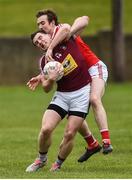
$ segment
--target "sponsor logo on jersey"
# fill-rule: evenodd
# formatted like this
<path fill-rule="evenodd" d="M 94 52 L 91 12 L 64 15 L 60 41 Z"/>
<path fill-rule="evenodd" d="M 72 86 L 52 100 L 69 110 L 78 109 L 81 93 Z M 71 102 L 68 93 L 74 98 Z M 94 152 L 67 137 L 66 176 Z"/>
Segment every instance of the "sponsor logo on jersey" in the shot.
<path fill-rule="evenodd" d="M 65 59 L 64 59 L 62 63 L 64 68 L 64 76 L 68 75 L 70 73 L 78 67 L 78 66 L 73 58 L 70 54 L 68 54 Z"/>

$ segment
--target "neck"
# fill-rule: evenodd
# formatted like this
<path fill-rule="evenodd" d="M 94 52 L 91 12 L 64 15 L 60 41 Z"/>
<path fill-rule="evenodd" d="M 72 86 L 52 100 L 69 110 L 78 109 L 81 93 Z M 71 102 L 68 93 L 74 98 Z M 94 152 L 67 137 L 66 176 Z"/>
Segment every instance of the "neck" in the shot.
<path fill-rule="evenodd" d="M 57 25 L 53 25 L 53 26 L 50 33 L 52 35 L 54 33 L 56 26 Z"/>

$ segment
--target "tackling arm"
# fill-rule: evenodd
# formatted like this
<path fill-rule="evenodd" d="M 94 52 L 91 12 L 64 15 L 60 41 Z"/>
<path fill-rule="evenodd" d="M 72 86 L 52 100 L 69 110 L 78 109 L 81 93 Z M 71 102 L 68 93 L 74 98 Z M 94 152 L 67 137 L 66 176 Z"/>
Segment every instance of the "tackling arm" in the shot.
<path fill-rule="evenodd" d="M 45 55 L 45 58 L 46 62 L 54 59 L 52 57 L 52 52 L 54 48 L 55 47 L 61 42 L 69 37 L 70 29 L 70 25 L 68 24 L 63 24 L 63 26 L 59 29 L 51 43 Z"/>
<path fill-rule="evenodd" d="M 89 17 L 87 16 L 81 16 L 83 17 L 79 17 L 76 19 L 75 20 L 71 28 L 69 24 L 63 24 L 63 26 L 59 29 L 51 43 L 47 51 L 45 56 L 46 62 L 52 60 L 53 60 L 52 55 L 53 50 L 55 46 L 56 46 L 61 42 L 64 40 L 68 40 L 71 36 L 75 35 L 79 35 L 82 31 L 88 24 L 89 20 Z"/>
<path fill-rule="evenodd" d="M 63 26 L 59 29 L 51 43 L 49 47 L 49 49 L 54 49 L 54 47 L 55 47 L 61 42 L 67 38 L 70 32 L 70 28 L 71 28 L 69 24 L 63 24 Z"/>
<path fill-rule="evenodd" d="M 88 25 L 89 21 L 89 17 L 87 16 L 81 16 L 83 17 L 79 17 L 76 19 L 75 20 L 72 26 L 71 27 L 70 32 L 70 36 L 77 35 L 78 35 L 83 31 L 81 30 L 85 30 L 83 29 Z"/>

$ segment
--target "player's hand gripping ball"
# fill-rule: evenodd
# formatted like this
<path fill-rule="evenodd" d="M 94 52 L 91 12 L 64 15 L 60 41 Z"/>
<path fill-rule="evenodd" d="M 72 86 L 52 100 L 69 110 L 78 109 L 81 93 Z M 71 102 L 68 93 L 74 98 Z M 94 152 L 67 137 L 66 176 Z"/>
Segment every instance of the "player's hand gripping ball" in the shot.
<path fill-rule="evenodd" d="M 56 77 L 56 81 L 58 81 L 63 77 L 64 73 L 64 69 L 62 64 L 57 61 L 51 61 L 47 63 L 44 67 L 43 72 L 47 80 L 49 77 L 49 70 L 55 70 L 57 66 L 60 70 L 60 72 L 57 78 Z"/>

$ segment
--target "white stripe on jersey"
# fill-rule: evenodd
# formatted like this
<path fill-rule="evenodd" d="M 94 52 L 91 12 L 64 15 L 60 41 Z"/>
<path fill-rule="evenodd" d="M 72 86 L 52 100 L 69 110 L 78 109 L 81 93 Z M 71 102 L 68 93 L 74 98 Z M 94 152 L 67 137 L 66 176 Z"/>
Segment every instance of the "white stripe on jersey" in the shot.
<path fill-rule="evenodd" d="M 55 36 L 60 27 L 62 27 L 62 24 L 58 24 L 55 28 L 51 37 L 52 40 Z"/>
<path fill-rule="evenodd" d="M 43 74 L 43 70 L 41 66 L 42 60 L 45 56 L 45 53 L 44 56 L 43 54 L 39 60 L 39 68 L 42 74 Z"/>

